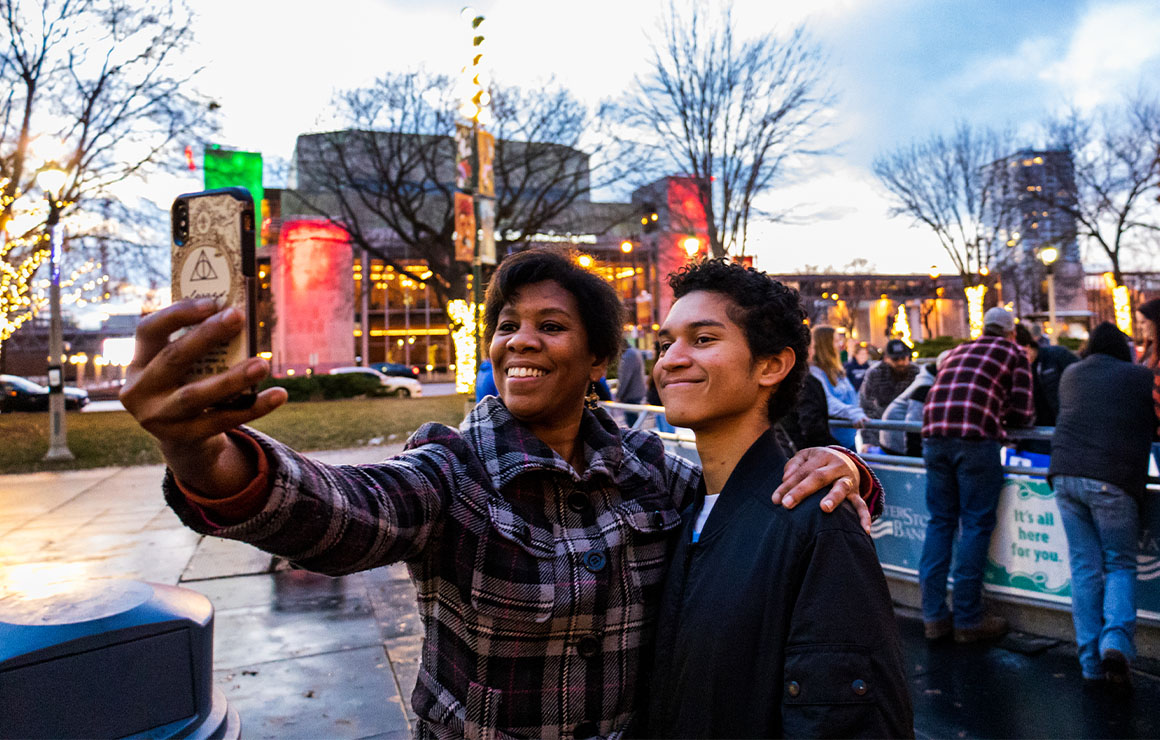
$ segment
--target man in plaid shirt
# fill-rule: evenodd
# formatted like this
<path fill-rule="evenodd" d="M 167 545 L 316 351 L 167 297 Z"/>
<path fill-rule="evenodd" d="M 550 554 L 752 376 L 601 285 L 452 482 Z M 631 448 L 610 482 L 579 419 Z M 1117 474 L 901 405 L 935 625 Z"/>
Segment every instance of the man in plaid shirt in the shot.
<path fill-rule="evenodd" d="M 928 394 L 923 417 L 923 454 L 927 472 L 926 499 L 930 517 L 919 567 L 925 635 L 928 640 L 940 640 L 953 635 L 956 642 L 969 643 L 1001 636 L 1007 632 L 1006 619 L 984 614 L 981 601 L 982 575 L 1003 481 L 1000 452 L 1004 436 L 1003 425 L 1028 426 L 1034 418 L 1031 370 L 1025 354 L 1014 341 L 1015 319 L 1010 313 L 996 306 L 984 315 L 984 334 L 977 340 L 954 349 L 947 355 Z M 946 603 L 947 577 L 951 563 L 953 542 L 961 520 L 962 534 L 954 569 L 953 616 Z"/>

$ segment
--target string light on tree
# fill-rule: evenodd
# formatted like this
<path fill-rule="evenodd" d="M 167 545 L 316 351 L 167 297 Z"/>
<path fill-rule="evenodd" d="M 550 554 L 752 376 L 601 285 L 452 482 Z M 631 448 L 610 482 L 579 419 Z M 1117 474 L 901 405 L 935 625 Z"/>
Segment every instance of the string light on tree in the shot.
<path fill-rule="evenodd" d="M 971 338 L 977 340 L 983 333 L 984 301 L 987 289 L 985 285 L 967 286 L 964 290 L 967 300 L 969 329 Z"/>
<path fill-rule="evenodd" d="M 452 323 L 451 335 L 456 355 L 456 393 L 468 393 L 472 391 L 475 382 L 476 366 L 475 317 L 479 308 L 461 299 L 455 299 L 448 303 L 447 310 Z"/>
<path fill-rule="evenodd" d="M 907 313 L 905 302 L 898 304 L 897 311 L 894 323 L 894 331 L 902 341 L 909 345 L 913 346 L 912 335 Z"/>
<path fill-rule="evenodd" d="M 1103 274 L 1105 284 L 1112 295 L 1115 322 L 1119 330 L 1131 337 L 1133 331 L 1130 295 L 1127 286 L 1117 284 L 1114 274 L 1110 271 Z"/>

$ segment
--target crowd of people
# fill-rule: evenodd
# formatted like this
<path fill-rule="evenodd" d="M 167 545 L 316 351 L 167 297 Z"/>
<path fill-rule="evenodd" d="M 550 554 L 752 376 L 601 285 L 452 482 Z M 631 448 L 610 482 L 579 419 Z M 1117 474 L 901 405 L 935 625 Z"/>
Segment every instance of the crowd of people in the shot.
<path fill-rule="evenodd" d="M 1083 679 L 1093 684 L 1128 685 L 1134 655 L 1136 559 L 1150 455 L 1160 460 L 1156 443 L 1160 410 L 1160 360 L 1157 349 L 1160 298 L 1141 303 L 1135 315 L 1144 341 L 1138 351 L 1116 326 L 1106 322 L 1094 327 L 1078 354 L 1050 341 L 1036 324 L 1018 321 L 1002 307 L 985 312 L 983 336 L 940 354 L 935 362 L 919 367 L 911 361 L 912 348 L 899 339 L 888 340 L 879 362 L 873 363 L 867 345 L 857 345 L 840 378 L 837 359 L 844 348 L 839 338 L 833 352 L 815 350 L 813 372 L 823 380 L 831 417 L 863 425 L 867 419 L 922 422 L 922 431 L 861 429 L 861 450 L 894 455 L 922 456 L 926 473 L 926 501 L 929 517 L 919 569 L 925 637 L 967 643 L 999 637 L 1009 629 L 1003 617 L 984 613 L 981 598 L 982 576 L 1003 482 L 1002 449 L 1005 445 L 1047 471 L 1067 537 L 1076 642 Z M 1007 429 L 1032 425 L 1055 428 L 1050 438 L 1008 440 Z M 814 328 L 815 344 L 839 336 L 829 327 Z M 840 442 L 854 450 L 852 429 L 844 424 Z M 951 605 L 947 604 L 947 575 L 955 581 Z"/>
<path fill-rule="evenodd" d="M 876 365 L 861 345 L 846 359 L 840 333 L 822 325 L 809 330 L 799 294 L 763 273 L 719 258 L 692 263 L 668 278 L 675 301 L 659 330 L 656 363 L 646 376 L 644 356 L 622 340 L 623 307 L 611 285 L 558 252 L 533 249 L 506 258 L 491 277 L 484 302 L 484 330 L 489 366 L 481 369 L 478 403 L 457 428 L 427 423 L 411 437 L 402 453 L 373 465 L 341 466 L 318 462 L 245 425 L 287 402 L 283 388 L 264 389 L 248 410 L 223 404 L 268 374 L 268 364 L 256 356 L 222 374 L 185 383 L 185 368 L 243 329 L 242 314 L 207 301 L 181 301 L 142 320 L 121 400 L 140 425 L 157 439 L 167 464 L 163 495 L 182 521 L 197 532 L 245 541 L 315 572 L 340 575 L 404 561 L 415 585 L 425 637 L 413 700 L 418 738 L 599 737 L 913 736 L 913 714 L 891 600 L 868 530 L 884 506 L 881 484 L 855 451 L 857 430 L 828 424 L 835 417 L 861 429 L 869 419 L 923 419 L 921 436 L 885 434 L 863 438 L 891 454 L 922 453 L 927 468 L 929 519 L 920 570 L 925 636 L 968 643 L 999 637 L 1008 626 L 981 606 L 982 569 L 1003 476 L 999 458 L 1006 427 L 1031 424 L 1040 405 L 1057 421 L 1051 470 L 1072 552 L 1077 638 L 1084 679 L 1125 683 L 1134 653 L 1134 535 L 1160 400 L 1154 385 L 1160 300 L 1141 305 L 1146 368 L 1134 363 L 1125 337 L 1110 325 L 1097 326 L 1080 361 L 1048 348 L 1017 343 L 1017 322 L 1002 308 L 987 312 L 983 337 L 943 353 L 934 372 L 917 366 L 906 343 L 893 339 Z M 660 402 L 670 423 L 694 430 L 700 465 L 667 451 L 656 434 L 618 424 L 598 402 L 609 397 L 604 375 L 619 356 L 618 400 Z M 945 601 L 956 533 L 960 528 L 952 607 Z"/>

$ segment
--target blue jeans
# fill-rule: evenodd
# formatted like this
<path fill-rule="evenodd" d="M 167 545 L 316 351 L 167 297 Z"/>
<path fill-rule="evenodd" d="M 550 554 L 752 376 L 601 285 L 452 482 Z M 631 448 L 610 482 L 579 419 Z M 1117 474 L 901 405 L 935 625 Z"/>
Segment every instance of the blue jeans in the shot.
<path fill-rule="evenodd" d="M 1136 611 L 1136 560 L 1139 532 L 1139 514 L 1136 500 L 1120 488 L 1108 483 L 1088 478 L 1058 475 L 1051 478 L 1068 542 L 1073 616 L 1079 659 L 1083 675 L 1088 678 L 1102 678 L 1100 667 L 1101 654 L 1109 649 L 1119 650 L 1130 660 L 1135 657 L 1134 634 Z"/>
<path fill-rule="evenodd" d="M 930 516 L 919 566 L 924 621 L 931 622 L 946 618 L 950 615 L 946 603 L 947 577 L 950 570 L 955 536 L 961 525 L 961 533 L 954 565 L 953 614 L 956 628 L 975 628 L 983 622 L 982 581 L 990 538 L 996 522 L 996 511 L 1003 480 L 999 441 L 934 437 L 923 440 L 923 454 L 927 475 L 926 502 Z"/>

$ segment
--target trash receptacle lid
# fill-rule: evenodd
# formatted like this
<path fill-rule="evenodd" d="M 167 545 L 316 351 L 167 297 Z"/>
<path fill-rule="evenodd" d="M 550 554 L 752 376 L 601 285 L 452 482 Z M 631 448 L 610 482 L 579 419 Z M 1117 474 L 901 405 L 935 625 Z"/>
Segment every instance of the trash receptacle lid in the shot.
<path fill-rule="evenodd" d="M 26 593 L 11 592 L 0 595 L 0 622 L 24 626 L 73 624 L 97 620 L 130 611 L 152 598 L 154 592 L 151 586 L 142 582 L 126 580 L 96 580 L 81 584 L 65 584 L 59 587 Z"/>

